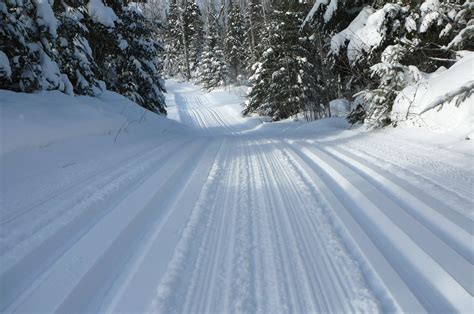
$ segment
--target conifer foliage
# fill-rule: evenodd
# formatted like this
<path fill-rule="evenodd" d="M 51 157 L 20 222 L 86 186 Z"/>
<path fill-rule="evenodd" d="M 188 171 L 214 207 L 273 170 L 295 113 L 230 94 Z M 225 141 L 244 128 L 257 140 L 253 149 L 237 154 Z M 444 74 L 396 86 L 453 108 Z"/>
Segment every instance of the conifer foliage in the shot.
<path fill-rule="evenodd" d="M 114 76 L 116 79 L 115 85 L 116 91 L 126 96 L 143 107 L 148 109 L 157 113 L 165 113 L 163 92 L 165 88 L 160 76 L 160 66 L 158 55 L 162 51 L 162 47 L 158 44 L 154 38 L 155 34 L 147 27 L 145 18 L 140 8 L 135 4 L 131 4 L 127 6 L 122 6 L 116 11 L 120 21 L 117 25 L 115 34 L 117 47 L 117 53 L 113 61 L 117 65 L 113 68 L 115 71 Z"/>
<path fill-rule="evenodd" d="M 244 17 L 238 4 L 231 2 L 229 8 L 227 28 L 224 41 L 226 61 L 229 67 L 229 74 L 232 81 L 236 82 L 238 78 L 246 67 L 247 53 L 246 47 L 242 44 L 245 42 L 245 30 Z"/>
<path fill-rule="evenodd" d="M 444 1 L 436 0 L 409 1 L 381 0 L 367 1 L 317 0 L 307 18 L 305 27 L 312 30 L 322 43 L 320 53 L 322 63 L 316 68 L 319 73 L 328 73 L 327 82 L 337 82 L 337 84 L 328 84 L 320 93 L 331 94 L 337 85 L 337 94 L 330 96 L 354 99 L 353 111 L 349 116 L 350 123 L 365 122 L 369 128 L 381 127 L 397 122 L 389 120 L 394 98 L 409 84 L 417 83 L 421 72 L 430 73 L 442 67 L 449 68 L 456 60 L 457 50 L 472 50 L 473 24 L 472 14 L 473 8 L 471 1 L 461 0 Z"/>
<path fill-rule="evenodd" d="M 228 77 L 228 67 L 225 59 L 222 40 L 220 34 L 219 13 L 215 12 L 215 10 L 211 10 L 208 13 L 208 28 L 205 40 L 205 47 L 198 66 L 199 75 L 199 82 L 203 84 L 204 88 L 208 89 L 212 89 L 226 84 Z"/>
<path fill-rule="evenodd" d="M 161 66 L 159 60 L 160 46 L 137 4 L 121 0 L 27 0 L 10 0 L 0 2 L 0 88 L 29 92 L 42 89 L 57 90 L 70 94 L 85 95 L 96 95 L 102 92 L 105 86 L 109 89 L 123 94 L 140 105 L 158 113 L 165 113 L 165 106 L 163 94 L 164 89 L 159 70 Z"/>
<path fill-rule="evenodd" d="M 275 10 L 271 17 L 268 27 L 269 36 L 264 40 L 263 45 L 266 49 L 262 54 L 259 61 L 253 65 L 253 74 L 250 79 L 252 88 L 243 111 L 244 114 L 255 113 L 269 116 L 274 120 L 286 119 L 298 113 L 315 109 L 319 111 L 320 102 L 315 92 L 315 70 L 310 57 L 310 52 L 304 42 L 305 38 L 300 36 L 300 25 L 302 21 L 298 13 L 289 11 Z"/>
<path fill-rule="evenodd" d="M 204 38 L 204 23 L 200 8 L 195 1 L 183 1 L 171 0 L 169 6 L 168 14 L 166 24 L 166 30 L 164 34 L 165 40 L 165 72 L 168 76 L 184 78 L 190 80 L 196 72 L 199 60 L 203 52 Z"/>

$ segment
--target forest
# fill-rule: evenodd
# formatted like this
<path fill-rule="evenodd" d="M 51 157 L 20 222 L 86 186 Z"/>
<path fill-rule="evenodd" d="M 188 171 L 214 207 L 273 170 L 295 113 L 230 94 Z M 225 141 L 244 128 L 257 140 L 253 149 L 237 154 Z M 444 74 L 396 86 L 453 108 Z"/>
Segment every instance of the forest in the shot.
<path fill-rule="evenodd" d="M 260 1 L 256 0 L 224 1 L 156 0 L 135 2 L 123 0 L 7 0 L 0 2 L 0 88 L 16 91 L 58 90 L 71 95 L 98 95 L 106 89 L 120 93 L 143 107 L 160 114 L 166 114 L 164 78 L 172 77 L 199 83 L 207 90 L 228 85 L 242 85 L 251 87 L 241 113 L 267 116 L 274 121 L 299 116 L 312 120 L 331 116 L 331 101 L 340 100 L 347 107 L 347 120 L 352 123 L 365 123 L 369 129 L 397 124 L 397 117 L 392 114 L 392 106 L 397 98 L 408 85 L 420 86 L 427 74 L 452 66 L 468 50 L 472 50 L 474 28 L 472 14 L 474 4 L 467 0 L 442 1 L 436 0 L 416 0 L 408 1 L 372 0 Z M 454 99 L 461 102 L 472 94 L 472 81 L 430 105 L 434 108 Z"/>
<path fill-rule="evenodd" d="M 327 313 L 473 313 L 474 277 L 474 1 L 467 0 L 0 0 L 0 313 Z"/>

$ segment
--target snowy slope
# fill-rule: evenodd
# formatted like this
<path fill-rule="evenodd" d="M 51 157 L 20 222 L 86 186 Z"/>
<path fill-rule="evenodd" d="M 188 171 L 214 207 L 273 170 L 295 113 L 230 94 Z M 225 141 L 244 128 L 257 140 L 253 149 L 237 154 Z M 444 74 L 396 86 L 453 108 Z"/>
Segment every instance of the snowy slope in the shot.
<path fill-rule="evenodd" d="M 473 307 L 473 261 L 473 183 L 472 147 L 429 133 L 418 135 L 407 129 L 390 129 L 368 133 L 361 129 L 352 129 L 340 118 L 307 123 L 285 121 L 263 125 L 259 118 L 242 118 L 239 112 L 241 98 L 221 90 L 206 95 L 196 86 L 168 81 L 169 116 L 182 124 L 149 115 L 146 122 L 133 124 L 114 141 L 116 134 L 106 132 L 123 121 L 141 115 L 129 106 L 124 112 L 115 105 L 124 99 L 110 94 L 96 105 L 85 98 L 65 112 L 49 111 L 51 123 L 31 127 L 38 133 L 46 128 L 66 131 L 63 137 L 42 136 L 13 145 L 0 156 L 1 183 L 0 250 L 0 308 L 2 312 L 165 312 L 204 313 L 245 312 L 286 313 L 470 312 Z M 18 100 L 32 110 L 36 102 L 44 120 L 50 100 L 40 94 Z M 9 108 L 2 121 L 10 123 L 6 131 L 27 130 L 25 126 L 9 121 L 17 118 L 19 111 Z M 105 111 L 103 125 L 86 127 L 89 120 L 100 119 L 100 107 Z M 73 120 L 80 114 L 87 118 Z M 36 141 L 50 145 L 33 145 Z"/>
<path fill-rule="evenodd" d="M 148 131 L 158 133 L 167 128 L 177 131 L 186 129 L 181 126 L 146 110 L 140 107 L 121 95 L 111 92 L 106 92 L 98 98 L 83 96 L 72 97 L 57 91 L 47 91 L 31 94 L 0 90 L 0 120 L 1 124 L 0 143 L 0 154 L 4 154 L 21 148 L 45 146 L 57 141 L 63 141 L 68 139 L 94 135 L 116 134 L 122 127 L 144 133 Z"/>
<path fill-rule="evenodd" d="M 427 78 L 416 84 L 409 86 L 403 90 L 395 100 L 392 112 L 392 117 L 394 121 L 400 121 L 401 126 L 422 127 L 440 133 L 444 133 L 448 132 L 458 137 L 465 138 L 474 136 L 474 96 L 472 95 L 463 101 L 458 103 L 456 98 L 452 96 L 457 95 L 462 89 L 469 90 L 474 88 L 474 81 L 473 77 L 474 69 L 474 53 L 469 53 L 447 70 L 440 71 L 427 75 Z M 452 94 L 450 99 L 446 97 Z"/>

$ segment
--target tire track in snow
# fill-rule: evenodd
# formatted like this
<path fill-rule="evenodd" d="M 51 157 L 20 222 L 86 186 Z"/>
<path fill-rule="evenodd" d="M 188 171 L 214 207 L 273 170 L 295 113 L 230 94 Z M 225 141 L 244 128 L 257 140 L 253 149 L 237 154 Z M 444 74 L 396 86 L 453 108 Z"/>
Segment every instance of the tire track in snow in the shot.
<path fill-rule="evenodd" d="M 247 143 L 241 142 L 239 145 L 239 151 L 242 155 L 242 163 L 239 169 L 239 181 L 233 221 L 235 221 L 235 226 L 232 237 L 234 239 L 229 246 L 229 251 L 228 258 L 226 262 L 227 267 L 225 277 L 230 279 L 230 283 L 225 290 L 223 310 L 228 309 L 233 312 L 256 312 L 257 300 L 253 296 L 255 292 L 254 288 L 255 276 L 255 247 L 253 247 L 253 227 L 255 223 L 252 216 L 252 199 L 250 196 L 252 185 L 248 183 L 251 180 L 250 171 L 251 164 L 249 158 L 250 151 Z"/>
<path fill-rule="evenodd" d="M 33 204 L 15 209 L 15 212 L 9 215 L 2 215 L 0 221 L 0 225 L 2 228 L 21 218 L 33 210 L 62 196 L 66 193 L 75 192 L 78 188 L 92 184 L 101 177 L 114 171 L 118 167 L 123 168 L 139 159 L 147 159 L 148 155 L 155 153 L 158 149 L 176 138 L 169 138 L 155 147 L 151 148 L 147 148 L 129 157 L 115 165 L 98 171 L 88 176 L 77 181 L 75 181 L 67 185 L 58 191 L 55 191 L 47 196 L 37 201 Z"/>
<path fill-rule="evenodd" d="M 207 106 L 205 102 L 206 99 L 204 95 L 196 95 L 192 94 L 183 96 L 184 95 L 175 94 L 175 98 L 180 105 L 179 112 L 180 119 L 184 123 L 192 126 L 201 133 L 208 136 L 223 135 L 238 135 L 240 132 L 230 125 L 222 115 L 216 110 Z"/>
<path fill-rule="evenodd" d="M 268 213 L 265 209 L 267 205 L 264 197 L 262 197 L 265 183 L 262 170 L 264 166 L 260 157 L 259 152 L 256 147 L 257 141 L 246 141 L 249 166 L 249 191 L 248 196 L 251 207 L 252 223 L 251 236 L 252 258 L 254 266 L 253 275 L 254 280 L 252 283 L 254 293 L 252 298 L 255 305 L 257 313 L 265 313 L 269 308 L 276 309 L 275 314 L 284 311 L 284 301 L 285 297 L 278 277 L 277 270 L 279 266 L 278 257 L 275 251 L 275 244 L 272 240 L 272 235 L 270 221 Z"/>
<path fill-rule="evenodd" d="M 179 172 L 172 176 L 147 205 L 133 220 L 102 256 L 100 260 L 91 268 L 74 290 L 61 305 L 58 311 L 67 313 L 72 311 L 87 312 L 97 312 L 99 308 L 86 307 L 81 299 L 97 300 L 91 304 L 100 304 L 106 293 L 126 267 L 127 261 L 132 259 L 132 255 L 140 256 L 144 254 L 143 249 L 140 249 L 140 243 L 145 242 L 154 228 L 160 229 L 175 212 L 180 211 L 174 216 L 181 216 L 185 208 L 173 206 L 180 202 L 183 191 L 191 181 L 199 179 L 193 176 L 202 171 L 206 174 L 206 169 L 200 169 L 205 163 L 202 158 L 210 156 L 214 150 L 215 143 L 208 142 L 192 153 L 193 163 L 188 156 L 179 168 Z M 187 198 L 193 198 L 193 193 L 199 194 L 199 191 L 192 191 L 198 186 L 194 185 L 186 189 Z M 121 253 L 125 247 L 138 251 L 122 258 Z M 97 290 L 102 294 L 87 288 L 91 285 L 102 288 Z M 114 261 L 114 266 L 109 265 Z M 159 222 L 158 227 L 155 222 Z"/>

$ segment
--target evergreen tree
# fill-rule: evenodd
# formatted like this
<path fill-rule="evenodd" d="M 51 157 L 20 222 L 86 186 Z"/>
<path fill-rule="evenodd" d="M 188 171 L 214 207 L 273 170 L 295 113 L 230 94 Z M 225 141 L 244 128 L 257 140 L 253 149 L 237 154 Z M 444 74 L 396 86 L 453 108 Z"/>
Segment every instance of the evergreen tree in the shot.
<path fill-rule="evenodd" d="M 187 51 L 187 60 L 185 60 L 187 72 L 189 70 L 187 78 L 190 79 L 192 76 L 192 72 L 196 70 L 199 59 L 202 53 L 203 47 L 204 36 L 203 23 L 200 8 L 194 1 L 191 2 L 187 2 L 183 13 L 182 22 L 182 30 L 183 46 Z"/>
<path fill-rule="evenodd" d="M 116 12 L 121 22 L 117 24 L 116 32 L 117 36 L 116 49 L 117 54 L 114 61 L 115 65 L 116 79 L 113 85 L 116 89 L 116 91 L 126 96 L 141 106 L 157 113 L 166 113 L 163 92 L 165 91 L 163 82 L 160 76 L 160 62 L 158 55 L 163 49 L 155 39 L 155 35 L 147 24 L 144 16 L 137 4 L 132 3 L 128 5 L 119 7 Z"/>
<path fill-rule="evenodd" d="M 85 22 L 88 18 L 86 4 L 86 0 L 56 0 L 53 7 L 55 15 L 57 16 L 59 21 L 58 36 L 58 44 L 57 46 L 59 58 L 59 65 L 62 73 L 67 75 L 73 86 L 74 93 L 81 95 L 95 95 L 101 92 L 101 88 L 95 74 L 98 70 L 92 55 L 92 50 L 87 39 L 88 31 Z"/>
<path fill-rule="evenodd" d="M 166 73 L 170 76 L 181 76 L 188 80 L 192 78 L 193 74 L 197 69 L 198 62 L 203 50 L 204 33 L 202 15 L 199 7 L 195 1 L 191 1 L 179 2 L 175 0 L 171 0 L 169 7 L 165 36 L 165 63 L 164 68 Z"/>
<path fill-rule="evenodd" d="M 262 5 L 259 0 L 249 0 L 245 13 L 244 17 L 246 33 L 245 32 L 244 40 L 245 46 L 247 50 L 247 58 L 245 61 L 247 67 L 246 71 L 251 72 L 251 68 L 253 64 L 257 61 L 260 56 L 262 52 L 262 39 L 266 37 L 264 21 L 262 18 L 263 14 L 263 9 Z"/>
<path fill-rule="evenodd" d="M 2 70 L 0 80 L 0 88 L 5 89 L 10 89 L 16 91 L 23 91 L 30 92 L 40 88 L 41 76 L 42 69 L 39 63 L 39 53 L 30 47 L 32 31 L 31 26 L 34 22 L 31 16 L 33 9 L 32 2 L 0 2 L 0 51 L 2 51 Z"/>
<path fill-rule="evenodd" d="M 165 46 L 164 69 L 165 73 L 170 76 L 177 76 L 181 74 L 180 72 L 183 67 L 180 63 L 181 61 L 181 50 L 182 52 L 181 43 L 181 36 L 180 36 L 182 27 L 181 24 L 179 8 L 176 0 L 171 0 L 169 6 L 167 17 L 167 25 L 165 26 L 164 39 Z"/>
<path fill-rule="evenodd" d="M 3 71 L 0 80 L 0 88 L 5 88 L 17 91 L 31 92 L 40 89 L 58 90 L 72 94 L 71 85 L 66 75 L 61 73 L 58 66 L 57 39 L 57 32 L 58 22 L 52 11 L 51 2 L 47 1 L 27 1 L 10 1 L 0 3 L 0 16 L 1 20 L 0 35 L 0 47 L 5 65 L 8 61 L 8 71 Z"/>
<path fill-rule="evenodd" d="M 209 12 L 208 20 L 209 19 L 205 43 L 205 47 L 199 63 L 199 71 L 200 83 L 202 83 L 206 89 L 212 89 L 216 87 L 226 85 L 228 78 L 228 69 L 224 57 L 222 46 L 222 40 L 219 34 L 219 29 L 220 27 L 218 18 L 215 12 Z"/>
<path fill-rule="evenodd" d="M 230 79 L 236 82 L 243 69 L 245 68 L 245 60 L 247 59 L 246 50 L 243 44 L 245 41 L 245 36 L 244 21 L 240 6 L 232 2 L 231 1 L 229 9 L 226 34 L 224 43 L 226 60 L 229 68 Z"/>
<path fill-rule="evenodd" d="M 243 111 L 244 114 L 255 113 L 269 116 L 274 120 L 285 119 L 302 111 L 321 112 L 319 97 L 315 92 L 314 67 L 309 57 L 310 53 L 306 48 L 304 43 L 306 39 L 300 38 L 299 28 L 301 24 L 300 13 L 275 10 L 268 27 L 270 36 L 263 42 L 266 48 L 258 62 L 252 67 L 253 73 L 250 79 L 252 87 Z"/>
<path fill-rule="evenodd" d="M 390 114 L 393 102 L 400 91 L 414 80 L 410 75 L 409 68 L 400 63 L 408 51 L 400 45 L 393 45 L 386 48 L 382 54 L 380 63 L 373 65 L 370 69 L 372 76 L 378 78 L 379 82 L 377 88 L 362 93 L 364 97 L 367 108 L 367 113 L 365 119 L 367 126 L 371 128 L 381 127 L 387 125 L 391 122 L 390 118 Z"/>

